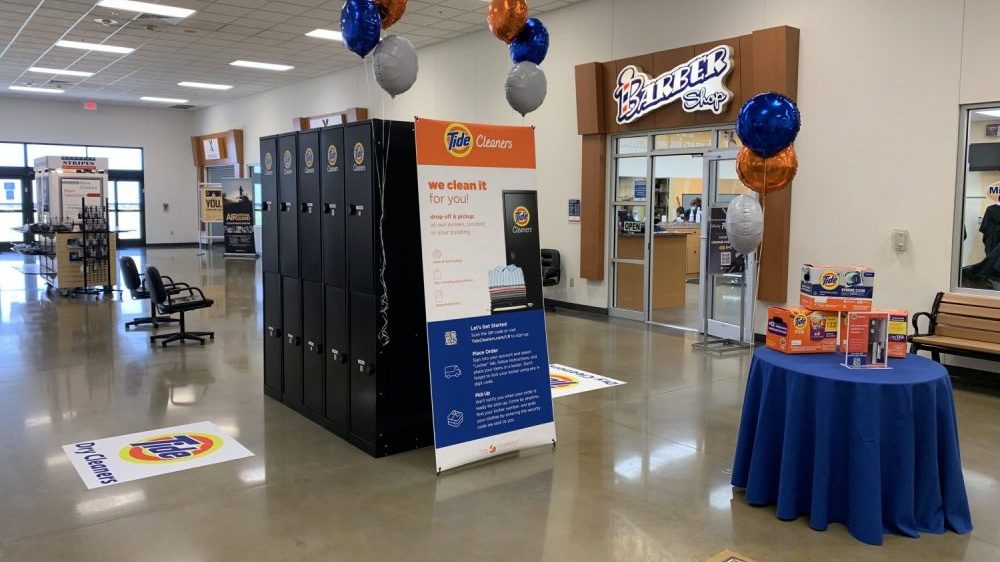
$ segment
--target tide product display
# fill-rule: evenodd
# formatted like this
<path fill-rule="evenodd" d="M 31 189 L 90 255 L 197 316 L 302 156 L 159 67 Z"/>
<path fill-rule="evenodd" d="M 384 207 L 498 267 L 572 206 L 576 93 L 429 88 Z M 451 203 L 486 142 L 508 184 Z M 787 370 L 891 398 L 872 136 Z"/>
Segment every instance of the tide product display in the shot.
<path fill-rule="evenodd" d="M 770 306 L 768 312 L 766 347 L 790 354 L 807 353 L 829 353 L 836 352 L 838 321 L 838 313 L 823 311 L 814 311 L 802 308 Z"/>
<path fill-rule="evenodd" d="M 507 264 L 518 266 L 523 273 L 521 278 L 541 279 L 540 244 L 536 227 L 538 215 L 537 208 L 537 191 L 504 190 L 503 201 L 505 232 L 505 244 L 507 255 Z M 526 288 L 526 308 L 537 308 L 543 305 L 542 284 L 533 284 Z"/>
<path fill-rule="evenodd" d="M 425 317 L 423 303 L 413 123 L 374 120 L 261 138 L 263 231 L 264 311 L 264 392 L 376 457 L 429 445 L 432 437 Z"/>
<path fill-rule="evenodd" d="M 803 264 L 801 272 L 800 295 L 800 306 L 812 310 L 843 311 L 870 311 L 872 306 L 875 273 L 872 269 L 864 267 Z"/>
<path fill-rule="evenodd" d="M 908 311 L 901 309 L 884 310 L 880 309 L 872 309 L 872 314 L 887 315 L 887 355 L 891 358 L 905 358 L 907 354 Z M 848 314 L 841 314 L 840 345 L 845 347 L 850 334 L 847 327 Z"/>

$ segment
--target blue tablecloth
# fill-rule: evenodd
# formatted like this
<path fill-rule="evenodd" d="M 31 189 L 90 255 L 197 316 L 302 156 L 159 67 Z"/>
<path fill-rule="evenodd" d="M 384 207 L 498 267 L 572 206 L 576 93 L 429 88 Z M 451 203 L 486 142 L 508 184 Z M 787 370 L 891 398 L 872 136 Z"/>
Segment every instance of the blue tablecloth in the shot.
<path fill-rule="evenodd" d="M 850 370 L 840 366 L 842 354 L 788 355 L 762 348 L 754 354 L 745 396 L 731 484 L 746 491 L 746 500 L 752 505 L 777 505 L 777 517 L 787 521 L 808 513 L 811 528 L 824 531 L 831 521 L 845 524 L 852 536 L 865 543 L 881 545 L 884 532 L 916 537 L 922 532 L 943 533 L 947 529 L 966 534 L 973 529 L 963 478 L 951 384 L 944 366 L 919 356 L 889 360 L 890 370 Z"/>

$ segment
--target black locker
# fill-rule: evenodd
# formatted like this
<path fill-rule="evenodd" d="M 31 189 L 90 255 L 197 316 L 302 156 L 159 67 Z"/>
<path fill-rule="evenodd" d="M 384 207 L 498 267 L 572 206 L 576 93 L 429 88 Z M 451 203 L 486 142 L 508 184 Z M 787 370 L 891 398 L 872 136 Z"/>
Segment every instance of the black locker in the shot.
<path fill-rule="evenodd" d="M 278 193 L 279 197 L 279 216 L 278 221 L 280 250 L 280 271 L 283 276 L 299 277 L 300 273 L 299 255 L 297 165 L 297 136 L 293 133 L 279 136 L 277 141 L 279 160 Z"/>
<path fill-rule="evenodd" d="M 322 417 L 324 413 L 325 386 L 324 333 L 324 308 L 323 304 L 324 294 L 323 285 L 317 282 L 302 280 L 303 346 L 303 405 L 311 412 Z"/>
<path fill-rule="evenodd" d="M 343 149 L 344 143 L 344 130 L 342 126 L 323 128 L 320 133 L 320 152 L 325 155 L 325 164 L 321 168 L 322 236 L 324 279 L 326 284 L 341 288 L 347 288 L 346 238 L 346 214 L 344 184 L 345 153 Z"/>
<path fill-rule="evenodd" d="M 283 324 L 284 331 L 283 370 L 282 376 L 283 384 L 282 401 L 299 408 L 303 402 L 303 339 L 302 329 L 303 325 L 302 310 L 302 281 L 296 278 L 282 276 L 282 294 Z"/>
<path fill-rule="evenodd" d="M 280 273 L 279 248 L 278 203 L 277 171 L 279 159 L 277 157 L 277 138 L 273 136 L 260 138 L 261 179 L 262 237 L 262 268 L 263 272 Z"/>
<path fill-rule="evenodd" d="M 350 160 L 345 171 L 345 181 L 348 241 L 348 264 L 349 288 L 351 292 L 374 293 L 374 260 L 375 256 L 374 233 L 374 217 L 377 210 L 373 208 L 373 196 L 376 192 L 372 147 L 373 127 L 371 123 L 366 122 L 362 124 L 346 127 L 344 134 L 344 145 L 350 152 Z"/>
<path fill-rule="evenodd" d="M 326 359 L 325 418 L 334 425 L 335 430 L 345 435 L 350 424 L 349 416 L 350 410 L 350 379 L 351 373 L 349 344 L 347 293 L 345 289 L 327 285 L 325 289 L 325 348 L 324 352 Z"/>
<path fill-rule="evenodd" d="M 264 303 L 264 378 L 265 394 L 280 400 L 282 388 L 282 357 L 283 341 L 282 296 L 281 277 L 279 273 L 263 272 Z"/>
<path fill-rule="evenodd" d="M 303 280 L 323 282 L 321 219 L 320 185 L 319 136 L 319 131 L 309 131 L 298 134 L 298 186 L 300 271 Z"/>
<path fill-rule="evenodd" d="M 543 306 L 542 297 L 540 244 L 537 226 L 537 193 L 533 191 L 513 191 L 503 191 L 503 201 L 505 232 L 505 243 L 508 265 L 515 265 L 521 268 L 525 279 L 528 308 L 538 308 Z"/>
<path fill-rule="evenodd" d="M 376 373 L 375 368 L 376 346 L 376 314 L 374 296 L 360 293 L 350 293 L 350 334 L 351 356 L 349 361 L 350 377 L 350 430 L 352 434 L 374 448 L 376 444 Z"/>

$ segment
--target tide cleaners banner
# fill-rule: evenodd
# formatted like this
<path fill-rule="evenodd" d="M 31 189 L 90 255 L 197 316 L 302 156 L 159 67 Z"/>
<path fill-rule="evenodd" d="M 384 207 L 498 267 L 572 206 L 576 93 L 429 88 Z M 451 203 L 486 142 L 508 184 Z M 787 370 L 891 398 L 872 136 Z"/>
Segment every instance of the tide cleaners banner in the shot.
<path fill-rule="evenodd" d="M 528 127 L 509 127 L 417 119 L 416 133 L 423 267 L 436 453 L 439 472 L 507 452 L 555 442 L 542 291 L 536 187 L 534 131 Z"/>

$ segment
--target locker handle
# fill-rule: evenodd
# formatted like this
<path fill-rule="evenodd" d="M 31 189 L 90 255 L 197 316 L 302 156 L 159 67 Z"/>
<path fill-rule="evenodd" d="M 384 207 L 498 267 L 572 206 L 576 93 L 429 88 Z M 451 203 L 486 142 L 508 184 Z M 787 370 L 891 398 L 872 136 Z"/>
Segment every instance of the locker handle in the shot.
<path fill-rule="evenodd" d="M 322 354 L 322 346 L 312 341 L 308 341 L 307 346 L 310 352 L 313 352 L 318 354 Z"/>
<path fill-rule="evenodd" d="M 334 361 L 337 363 L 344 363 L 346 360 L 346 354 L 343 353 L 336 349 L 331 349 L 330 351 Z"/>
<path fill-rule="evenodd" d="M 301 212 L 304 213 L 310 214 L 312 213 L 313 203 L 302 203 L 301 206 Z"/>
<path fill-rule="evenodd" d="M 325 203 L 324 206 L 324 210 L 323 212 L 332 216 L 335 216 L 336 212 L 336 204 L 334 203 Z"/>
<path fill-rule="evenodd" d="M 362 205 L 351 205 L 350 208 L 350 213 L 351 215 L 360 216 L 362 215 L 365 207 Z"/>
<path fill-rule="evenodd" d="M 287 343 L 298 346 L 301 341 L 301 338 L 290 333 L 288 333 L 287 336 Z"/>
<path fill-rule="evenodd" d="M 264 201 L 262 204 L 262 211 L 266 212 L 271 210 L 272 202 L 270 201 Z"/>
<path fill-rule="evenodd" d="M 369 374 L 369 375 L 373 374 L 373 367 L 365 361 L 361 359 L 358 359 L 357 362 L 359 370 L 362 374 Z"/>
<path fill-rule="evenodd" d="M 281 330 L 272 326 L 268 326 L 267 328 L 267 332 L 269 337 L 280 337 L 281 335 Z"/>
<path fill-rule="evenodd" d="M 280 211 L 283 212 L 288 212 L 291 208 L 291 203 L 289 202 L 284 202 L 284 201 L 280 203 Z"/>

